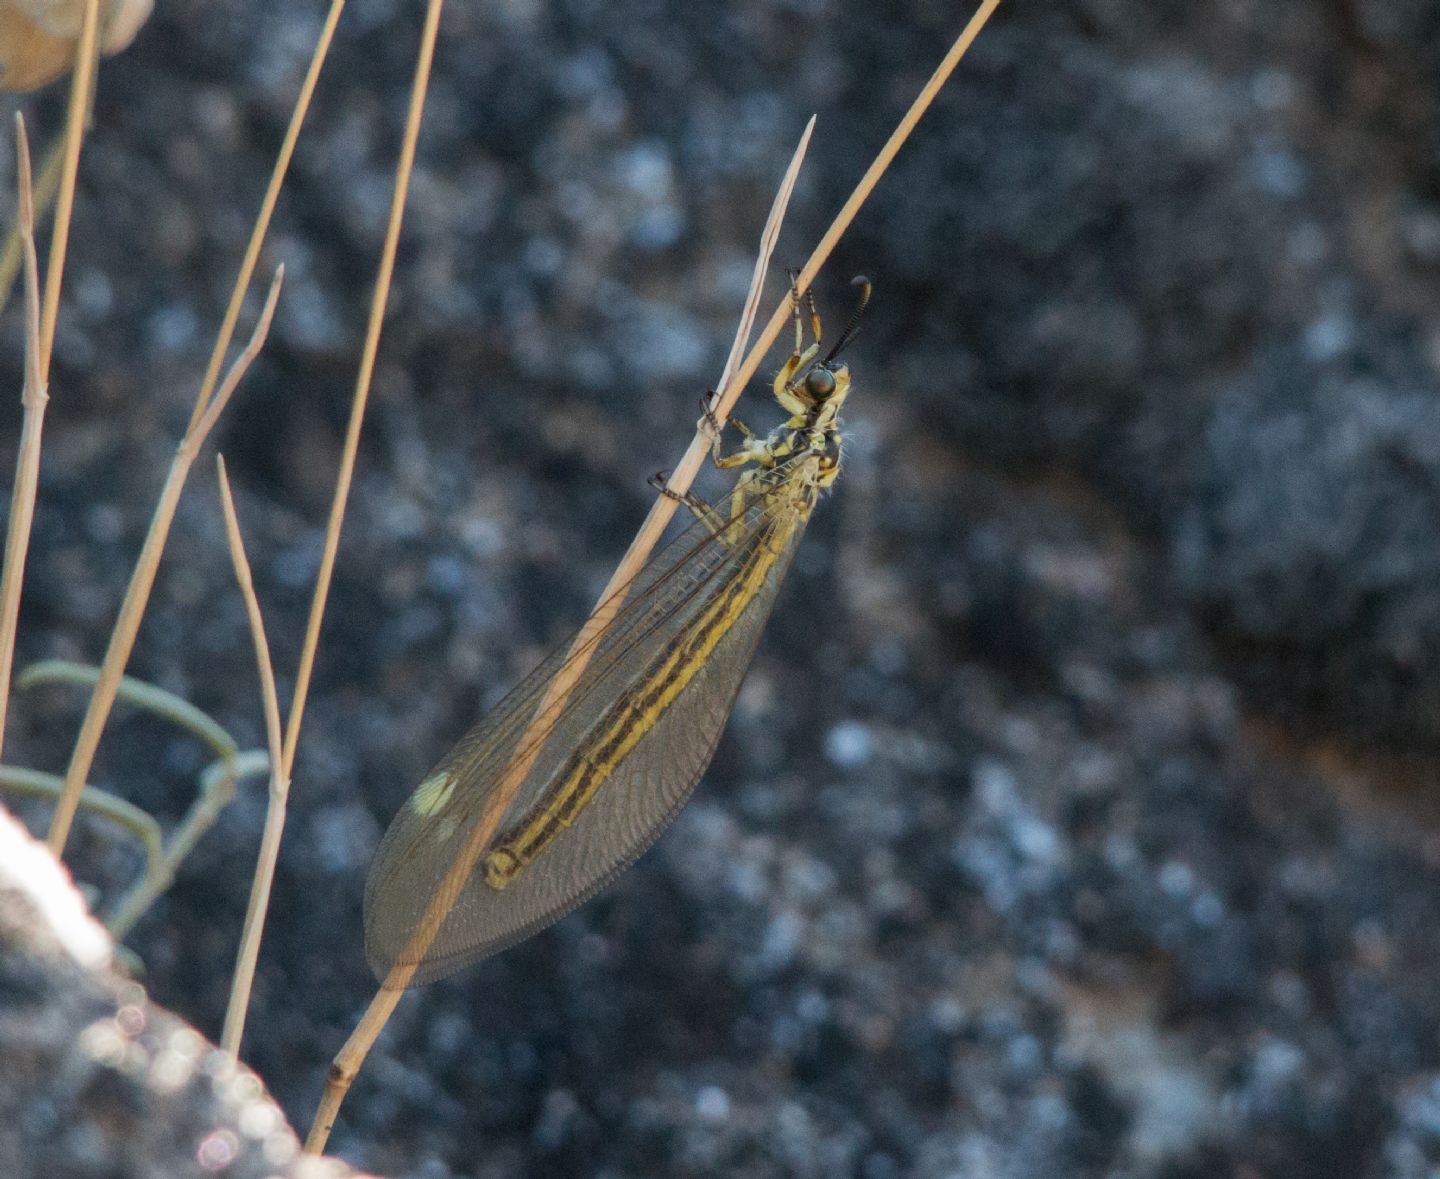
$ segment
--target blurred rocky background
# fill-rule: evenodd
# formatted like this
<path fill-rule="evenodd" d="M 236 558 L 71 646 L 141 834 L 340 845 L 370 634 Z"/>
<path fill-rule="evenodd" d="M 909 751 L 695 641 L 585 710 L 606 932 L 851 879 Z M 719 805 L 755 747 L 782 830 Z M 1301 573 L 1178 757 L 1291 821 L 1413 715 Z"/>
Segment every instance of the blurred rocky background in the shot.
<path fill-rule="evenodd" d="M 852 273 L 875 279 L 874 308 L 854 349 L 848 471 L 812 526 L 708 779 L 667 838 L 604 896 L 535 940 L 407 999 L 361 1075 L 331 1145 L 355 1166 L 395 1176 L 1332 1177 L 1421 1178 L 1440 1164 L 1440 9 L 1423 0 L 1296 0 L 1280 5 L 1083 0 L 1002 7 L 817 284 L 832 321 L 848 309 Z M 427 768 L 521 670 L 578 624 L 647 506 L 646 475 L 675 461 L 724 358 L 773 186 L 809 113 L 820 121 L 777 261 L 801 260 L 969 13 L 949 3 L 455 0 L 448 6 L 398 278 L 305 734 L 244 1056 L 302 1128 L 371 984 L 360 949 L 360 889 L 379 833 Z M 203 363 L 322 14 L 320 4 L 164 0 L 129 50 L 105 64 L 85 158 L 56 361 L 20 655 L 97 660 Z M 289 272 L 272 342 L 220 427 L 279 667 L 293 668 L 349 397 L 418 30 L 418 5 L 350 0 L 266 257 Z M 208 465 L 198 465 L 131 668 L 211 710 L 248 744 L 262 743 L 259 694 Z M 131 940 L 152 999 L 217 1035 L 265 805 L 255 786 L 232 805 Z M 204 754 L 153 722 L 117 712 L 95 778 L 172 824 L 187 807 Z M 6 758 L 61 768 L 81 702 L 54 688 L 16 702 Z M 107 896 L 134 874 L 138 852 L 102 824 L 84 822 L 67 858 Z M 42 141 L 58 126 L 64 94 L 53 88 L 23 103 Z M 0 369 L 20 393 L 19 319 L 0 322 Z M 738 412 L 755 427 L 776 419 L 759 393 Z M 13 454 L 19 408 L 1 419 L 0 453 Z M 0 154 L 0 202 L 13 209 L 9 150 Z"/>

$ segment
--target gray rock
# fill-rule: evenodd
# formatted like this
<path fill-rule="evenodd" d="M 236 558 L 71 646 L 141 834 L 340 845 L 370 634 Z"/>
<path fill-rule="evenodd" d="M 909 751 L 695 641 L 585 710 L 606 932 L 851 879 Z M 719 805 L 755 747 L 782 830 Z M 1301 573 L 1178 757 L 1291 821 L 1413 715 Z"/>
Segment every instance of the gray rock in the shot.
<path fill-rule="evenodd" d="M 192 1027 L 149 1000 L 143 987 L 115 973 L 110 964 L 111 944 L 52 855 L 0 809 L 0 1173 L 15 1179 L 118 1179 L 221 1175 L 238 1179 L 343 1179 L 356 1173 L 336 1160 L 301 1158 L 298 1139 L 254 1072 L 236 1064 Z"/>
<path fill-rule="evenodd" d="M 1004 5 L 846 240 L 816 294 L 832 323 L 858 270 L 877 286 L 853 362 L 846 472 L 811 527 L 708 779 L 671 834 L 610 891 L 540 938 L 403 1002 L 341 1113 L 334 1148 L 374 1170 L 410 1175 L 793 1175 L 1376 1179 L 1434 1169 L 1440 980 L 1437 771 L 1440 291 L 1440 10 L 1429 0 L 1226 5 L 1080 0 Z M 578 624 L 645 509 L 644 476 L 675 461 L 723 357 L 775 179 L 809 113 L 821 118 L 777 262 L 800 260 L 964 17 L 935 0 L 448 4 L 410 215 L 300 755 L 246 1053 L 297 1125 L 314 1110 L 328 1062 L 370 994 L 358 917 L 365 866 L 385 823 L 434 761 L 521 670 Z M 316 27 L 304 5 L 168 0 L 128 53 L 107 64 L 84 161 L 21 639 L 22 658 L 101 651 Z M 269 249 L 293 274 L 272 340 L 221 429 L 282 679 L 304 625 L 418 27 L 415 5 L 350 0 Z M 131 669 L 185 692 L 253 745 L 262 741 L 251 653 L 211 491 L 196 474 Z M 259 790 L 240 797 L 131 939 L 157 1001 L 218 1026 L 264 807 Z M 170 823 L 188 804 L 199 755 L 185 742 L 119 716 L 103 747 L 105 780 Z M 50 693 L 16 702 L 6 754 L 36 766 L 63 762 L 75 705 Z M 70 863 L 107 893 L 134 871 L 126 849 L 82 822 Z M 20 372 L 14 317 L 0 325 L 0 371 Z M 755 398 L 739 414 L 758 428 L 777 416 Z"/>

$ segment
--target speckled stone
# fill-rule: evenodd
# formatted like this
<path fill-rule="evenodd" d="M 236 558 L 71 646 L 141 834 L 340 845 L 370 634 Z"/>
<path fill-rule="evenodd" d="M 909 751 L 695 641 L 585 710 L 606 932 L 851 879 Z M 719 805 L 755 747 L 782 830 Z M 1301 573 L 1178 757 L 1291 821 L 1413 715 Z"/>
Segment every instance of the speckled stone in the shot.
<path fill-rule="evenodd" d="M 192 1027 L 149 1000 L 143 987 L 116 974 L 109 965 L 111 943 L 46 847 L 30 838 L 7 812 L 0 810 L 0 1173 L 15 1179 L 150 1179 L 157 1176 L 226 1176 L 235 1179 L 343 1179 L 356 1173 L 334 1159 L 301 1159 L 298 1139 L 254 1072 L 236 1064 Z"/>

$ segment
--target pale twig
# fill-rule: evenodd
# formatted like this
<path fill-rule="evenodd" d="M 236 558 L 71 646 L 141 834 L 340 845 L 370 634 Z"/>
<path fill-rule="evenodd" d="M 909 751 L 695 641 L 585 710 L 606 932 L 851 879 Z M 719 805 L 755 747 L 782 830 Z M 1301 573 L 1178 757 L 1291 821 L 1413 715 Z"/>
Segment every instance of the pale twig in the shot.
<path fill-rule="evenodd" d="M 63 131 L 51 144 L 33 184 L 33 223 L 37 225 L 48 211 L 55 197 L 59 184 L 65 152 L 65 140 Z M 0 251 L 0 314 L 6 309 L 15 278 L 20 272 L 24 256 L 21 227 L 18 219 L 6 234 L 3 247 Z"/>
<path fill-rule="evenodd" d="M 241 263 L 191 415 L 190 424 L 194 426 L 210 406 L 210 397 L 232 338 L 245 294 L 248 289 L 311 102 L 339 20 L 345 6 L 345 0 L 332 0 L 312 51 L 307 71 L 298 95 Z M 272 788 L 279 761 L 271 756 Z M 251 916 L 247 914 L 247 932 L 251 927 Z M 255 895 L 252 889 L 251 905 L 253 909 Z M 226 1028 L 230 1027 L 230 1017 L 227 1013 Z M 287 768 L 283 778 L 290 780 Z M 270 831 L 268 818 L 266 836 Z M 258 925 L 263 922 L 263 910 Z"/>
<path fill-rule="evenodd" d="M 807 290 L 879 180 L 999 4 L 1001 0 L 984 0 L 919 93 L 822 237 L 796 278 L 795 289 L 802 294 Z M 729 383 L 719 390 L 712 413 L 722 424 L 790 317 L 791 303 L 787 294 L 761 332 L 757 342 Z M 667 478 L 667 486 L 678 495 L 686 493 L 710 448 L 708 428 L 700 426 L 681 461 Z M 651 535 L 650 548 L 673 514 L 678 501 L 668 496 L 658 497 L 637 541 Z"/>
<path fill-rule="evenodd" d="M 716 389 L 725 390 L 746 351 L 757 315 L 766 277 L 787 209 L 816 124 L 816 116 L 812 115 L 805 127 L 778 189 L 761 236 L 760 245 L 739 323 Z M 611 586 L 601 596 L 602 603 L 620 585 L 616 578 L 612 578 Z"/>
<path fill-rule="evenodd" d="M 217 455 L 217 470 L 229 549 L 250 625 L 261 685 L 270 766 L 269 799 L 265 824 L 240 943 L 220 1045 L 232 1058 L 238 1057 L 285 820 L 289 783 L 283 769 L 281 724 L 278 697 L 269 647 L 222 455 Z"/>
<path fill-rule="evenodd" d="M 388 217 L 342 453 L 294 687 L 285 733 L 283 768 L 287 780 L 291 775 L 322 623 L 326 607 L 373 374 L 388 300 L 432 64 L 443 0 L 428 0 Z"/>
<path fill-rule="evenodd" d="M 323 1148 L 348 1087 L 450 909 L 538 752 L 538 745 L 529 758 L 520 758 L 510 766 L 487 800 L 484 810 L 428 903 L 417 928 L 332 1066 L 323 1098 L 306 1142 L 306 1152 L 317 1153 Z M 726 377 L 746 345 L 759 300 L 767 267 L 815 123 L 813 116 L 805 129 L 775 199 L 761 241 L 761 247 L 739 327 L 725 370 Z M 617 571 L 596 609 L 572 644 L 572 651 L 585 653 L 609 624 L 624 595 L 615 591 L 629 582 Z M 558 676 L 536 711 L 532 725 L 553 712 L 573 688 L 589 657 L 585 655 L 566 661 L 566 675 Z M 516 748 L 524 748 L 528 742 L 522 737 Z"/>
<path fill-rule="evenodd" d="M 231 341 L 245 295 L 249 288 L 263 243 L 306 116 L 339 19 L 346 0 L 332 0 L 312 53 L 306 75 L 297 98 L 247 245 L 191 414 L 190 425 L 194 425 L 207 405 Z"/>
<path fill-rule="evenodd" d="M 395 254 L 424 106 L 444 0 L 428 0 L 418 52 L 386 237 L 382 252 L 364 348 L 323 553 L 302 650 L 294 695 L 289 713 L 283 756 L 287 777 L 292 768 L 310 680 L 353 469 L 394 263 Z M 320 1153 L 328 1137 L 350 1078 L 336 1092 L 334 1071 L 305 1142 L 306 1153 Z"/>
<path fill-rule="evenodd" d="M 503 806 L 487 807 L 425 909 L 418 928 L 332 1064 L 322 1100 L 305 1143 L 305 1151 L 316 1154 L 324 1146 L 350 1084 L 438 930 L 503 813 Z M 997 6 L 1000 0 L 983 0 L 979 8 L 878 155 L 800 273 L 796 286 L 804 292 L 924 111 Z M 784 325 L 790 306 L 788 298 L 777 310 L 744 363 L 720 391 L 712 412 L 721 424 Z M 621 566 L 629 568 L 625 578 L 618 571 L 612 583 L 627 584 L 655 544 L 674 510 L 675 502 L 670 496 L 660 496 Z M 708 425 L 702 421 L 688 450 L 666 484 L 679 495 L 687 491 L 710 445 Z M 507 770 L 491 797 L 508 801 L 529 768 L 523 759 Z M 582 630 L 582 639 L 602 632 L 609 620 L 598 611 Z M 573 682 L 562 687 L 568 693 Z"/>
<path fill-rule="evenodd" d="M 205 438 L 200 419 L 210 410 L 224 403 L 221 393 L 212 394 L 269 222 L 345 0 L 332 0 L 317 42 L 260 210 L 209 362 L 193 407 L 184 439 Z M 193 452 L 183 462 L 177 453 L 162 493 L 107 649 L 106 665 L 117 659 L 120 667 L 107 674 L 118 675 L 128 657 L 139 622 L 145 610 L 174 511 L 193 460 Z M 98 686 L 74 749 L 66 779 L 70 794 L 88 771 L 111 704 Z M 68 807 L 68 815 L 57 809 L 47 841 L 57 856 L 63 849 L 74 807 L 62 798 L 62 807 Z M 120 630 L 123 621 L 128 635 Z"/>
<path fill-rule="evenodd" d="M 204 412 L 188 431 L 182 440 L 181 447 L 197 450 L 215 424 L 241 380 L 263 347 L 272 320 L 286 268 L 281 264 L 277 268 L 252 336 L 233 363 Z"/>
<path fill-rule="evenodd" d="M 283 266 L 277 270 L 252 338 L 237 358 L 203 414 L 186 431 L 176 451 L 102 661 L 100 673 L 78 734 L 65 779 L 65 790 L 60 799 L 46 840 L 57 857 L 63 850 L 73 818 L 79 791 L 90 771 L 101 734 L 134 642 L 186 477 L 209 432 L 263 344 L 272 319 L 283 276 Z"/>
<path fill-rule="evenodd" d="M 23 117 L 16 113 L 18 192 L 17 226 L 22 239 L 24 263 L 25 373 L 22 395 L 22 427 L 0 585 L 0 746 L 3 746 L 15 646 L 15 637 L 27 555 L 35 507 L 44 417 L 48 394 L 41 364 L 40 308 L 38 265 L 34 237 L 34 211 L 30 156 Z"/>
<path fill-rule="evenodd" d="M 67 115 L 64 156 L 45 279 L 45 290 L 41 316 L 40 374 L 43 379 L 48 380 L 58 314 L 59 301 L 72 214 L 80 151 L 88 112 L 90 91 L 96 71 L 99 0 L 86 0 L 72 78 Z"/>

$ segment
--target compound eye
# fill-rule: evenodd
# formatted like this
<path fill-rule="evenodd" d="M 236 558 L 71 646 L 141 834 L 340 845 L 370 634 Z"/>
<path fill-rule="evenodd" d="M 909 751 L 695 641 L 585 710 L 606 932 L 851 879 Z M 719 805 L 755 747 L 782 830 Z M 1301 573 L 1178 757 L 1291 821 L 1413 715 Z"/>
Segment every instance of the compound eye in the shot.
<path fill-rule="evenodd" d="M 828 398 L 836 390 L 836 379 L 833 373 L 824 368 L 816 367 L 805 377 L 805 387 L 808 394 L 814 399 L 818 401 Z"/>

